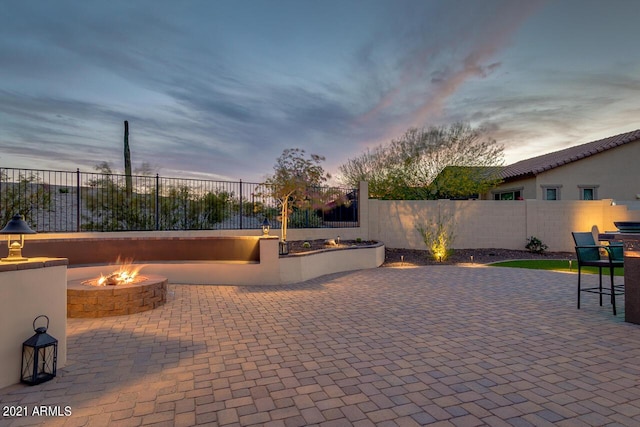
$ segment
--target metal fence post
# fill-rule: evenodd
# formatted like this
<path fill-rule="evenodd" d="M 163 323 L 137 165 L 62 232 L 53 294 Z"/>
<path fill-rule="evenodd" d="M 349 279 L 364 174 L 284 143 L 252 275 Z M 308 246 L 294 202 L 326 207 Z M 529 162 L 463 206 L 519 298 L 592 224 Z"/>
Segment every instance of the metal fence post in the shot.
<path fill-rule="evenodd" d="M 76 230 L 78 233 L 81 229 L 81 185 L 80 170 L 81 169 L 77 168 L 76 175 L 77 180 L 76 191 Z"/>
<path fill-rule="evenodd" d="M 240 185 L 239 193 L 239 197 L 240 201 L 239 210 L 240 221 L 239 228 L 243 230 L 243 190 L 242 181 L 240 178 L 239 187 Z"/>
<path fill-rule="evenodd" d="M 160 189 L 159 182 L 159 175 L 157 172 L 156 177 L 156 182 L 155 203 L 155 227 L 156 231 L 160 230 L 159 215 L 159 193 Z"/>

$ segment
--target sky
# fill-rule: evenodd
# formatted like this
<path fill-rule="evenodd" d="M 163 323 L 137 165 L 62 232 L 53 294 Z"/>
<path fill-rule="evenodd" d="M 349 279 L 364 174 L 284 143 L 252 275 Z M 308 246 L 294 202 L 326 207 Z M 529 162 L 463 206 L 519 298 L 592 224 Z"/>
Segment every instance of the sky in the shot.
<path fill-rule="evenodd" d="M 123 120 L 129 121 L 131 154 L 134 169 L 145 163 L 163 176 L 259 182 L 272 172 L 276 160 L 285 148 L 298 148 L 327 157 L 322 166 L 336 176 L 340 165 L 371 148 L 399 137 L 409 128 L 447 125 L 461 121 L 487 130 L 505 149 L 505 164 L 640 128 L 640 0 L 524 0 L 173 0 L 80 0 L 74 1 L 0 0 L 0 167 L 93 171 L 96 165 L 107 160 L 115 171 L 123 171 Z"/>

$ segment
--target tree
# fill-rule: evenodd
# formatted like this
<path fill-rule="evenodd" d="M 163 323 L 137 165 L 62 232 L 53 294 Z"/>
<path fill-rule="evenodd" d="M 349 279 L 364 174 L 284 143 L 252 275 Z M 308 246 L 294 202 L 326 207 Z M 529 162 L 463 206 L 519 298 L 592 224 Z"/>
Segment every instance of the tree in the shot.
<path fill-rule="evenodd" d="M 88 187 L 82 189 L 83 193 L 82 197 L 85 207 L 83 211 L 83 220 L 82 229 L 90 231 L 107 231 L 140 230 L 152 229 L 154 222 L 154 211 L 151 212 L 153 196 L 148 194 L 128 194 L 127 184 L 123 184 L 123 180 L 126 176 L 114 174 L 112 169 L 108 162 L 104 161 L 95 166 L 97 172 L 88 183 Z M 132 203 L 132 196 L 136 199 L 136 203 Z"/>
<path fill-rule="evenodd" d="M 0 171 L 0 223 L 2 228 L 16 214 L 22 214 L 25 220 L 32 226 L 36 225 L 38 213 L 40 213 L 51 210 L 54 204 L 51 193 L 51 189 L 48 184 L 43 183 L 41 179 L 33 173 L 26 174 L 20 173 L 17 181 L 10 179 L 4 171 Z"/>
<path fill-rule="evenodd" d="M 329 174 L 325 172 L 320 163 L 326 159 L 322 156 L 312 154 L 308 157 L 302 148 L 285 149 L 274 165 L 274 174 L 267 177 L 265 183 L 271 196 L 275 198 L 280 205 L 282 229 L 282 240 L 286 242 L 286 235 L 289 215 L 295 207 L 309 202 L 318 188 L 330 178 Z"/>
<path fill-rule="evenodd" d="M 432 127 L 425 129 L 411 128 L 400 138 L 370 150 L 340 166 L 341 180 L 345 185 L 356 186 L 359 181 L 369 181 L 369 193 L 372 198 L 391 199 L 435 199 L 441 197 L 461 197 L 484 192 L 499 182 L 498 168 L 503 162 L 503 147 L 497 144 L 495 140 L 487 137 L 483 128 L 475 129 L 464 123 L 456 123 L 450 126 Z"/>
<path fill-rule="evenodd" d="M 97 231 L 151 230 L 157 227 L 164 230 L 213 229 L 230 215 L 233 199 L 233 193 L 217 189 L 203 192 L 184 184 L 176 185 L 163 185 L 159 194 L 152 175 L 152 167 L 147 163 L 142 164 L 141 169 L 147 176 L 136 176 L 136 185 L 127 203 L 127 192 L 126 175 L 114 174 L 108 162 L 102 162 L 94 167 L 98 172 L 90 182 L 82 198 L 85 204 L 84 223 L 82 227 L 86 230 Z M 156 224 L 156 209 L 158 209 L 159 224 Z"/>

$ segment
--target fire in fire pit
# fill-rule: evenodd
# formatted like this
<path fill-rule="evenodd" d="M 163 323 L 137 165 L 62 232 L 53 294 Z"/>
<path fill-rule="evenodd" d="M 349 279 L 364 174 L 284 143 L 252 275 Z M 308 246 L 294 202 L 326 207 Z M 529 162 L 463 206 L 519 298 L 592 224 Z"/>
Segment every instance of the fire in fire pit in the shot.
<path fill-rule="evenodd" d="M 129 259 L 122 261 L 119 256 L 115 264 L 117 269 L 108 275 L 102 275 L 97 279 L 88 280 L 81 283 L 93 286 L 113 286 L 125 284 L 130 284 L 145 279 L 138 276 L 139 271 L 141 270 L 142 266 L 133 266 L 133 260 Z"/>

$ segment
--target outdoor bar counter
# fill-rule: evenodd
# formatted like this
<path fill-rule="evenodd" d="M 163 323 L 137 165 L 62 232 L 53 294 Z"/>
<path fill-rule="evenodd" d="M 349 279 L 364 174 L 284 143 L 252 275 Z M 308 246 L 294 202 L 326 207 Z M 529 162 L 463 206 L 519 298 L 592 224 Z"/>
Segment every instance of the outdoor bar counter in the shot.
<path fill-rule="evenodd" d="M 623 242 L 624 250 L 624 273 L 625 295 L 625 321 L 636 324 L 640 324 L 640 233 L 607 232 L 599 235 L 601 241 L 619 241 Z"/>

